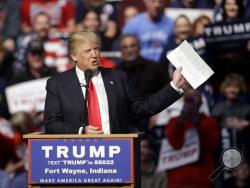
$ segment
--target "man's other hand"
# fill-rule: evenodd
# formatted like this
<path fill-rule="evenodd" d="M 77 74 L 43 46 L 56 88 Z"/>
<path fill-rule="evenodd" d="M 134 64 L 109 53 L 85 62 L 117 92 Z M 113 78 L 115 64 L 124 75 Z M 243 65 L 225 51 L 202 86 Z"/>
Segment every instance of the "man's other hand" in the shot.
<path fill-rule="evenodd" d="M 97 130 L 98 128 L 92 125 L 88 125 L 87 127 L 86 125 L 85 132 L 87 134 L 102 134 L 105 132 Z"/>

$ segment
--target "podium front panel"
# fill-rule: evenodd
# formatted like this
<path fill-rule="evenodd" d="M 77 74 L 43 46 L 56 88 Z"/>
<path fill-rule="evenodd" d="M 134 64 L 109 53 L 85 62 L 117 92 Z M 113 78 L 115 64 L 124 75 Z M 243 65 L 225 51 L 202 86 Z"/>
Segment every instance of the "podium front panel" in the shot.
<path fill-rule="evenodd" d="M 134 153 L 133 142 L 133 138 L 74 138 L 68 139 L 29 139 L 29 184 L 36 185 L 60 185 L 87 184 L 91 185 L 104 184 L 134 184 L 134 163 L 133 159 Z"/>

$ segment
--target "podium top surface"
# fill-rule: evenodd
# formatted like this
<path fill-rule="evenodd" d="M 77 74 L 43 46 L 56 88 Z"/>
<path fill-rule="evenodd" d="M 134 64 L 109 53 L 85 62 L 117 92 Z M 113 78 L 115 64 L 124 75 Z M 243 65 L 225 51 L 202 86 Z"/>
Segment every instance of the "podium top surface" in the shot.
<path fill-rule="evenodd" d="M 69 138 L 137 138 L 141 137 L 142 133 L 126 134 L 80 134 L 82 135 L 74 134 L 53 134 L 35 133 L 30 133 L 32 134 L 27 134 L 23 135 L 23 138 L 26 139 L 43 139 L 60 138 L 64 138 L 62 139 Z"/>

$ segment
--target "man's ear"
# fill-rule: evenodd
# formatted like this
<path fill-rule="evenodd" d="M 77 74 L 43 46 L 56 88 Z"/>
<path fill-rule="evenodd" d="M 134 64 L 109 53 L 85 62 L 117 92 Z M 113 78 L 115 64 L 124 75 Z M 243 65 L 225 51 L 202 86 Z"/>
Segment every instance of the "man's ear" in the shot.
<path fill-rule="evenodd" d="M 71 59 L 75 62 L 77 62 L 77 59 L 75 55 L 70 54 Z"/>

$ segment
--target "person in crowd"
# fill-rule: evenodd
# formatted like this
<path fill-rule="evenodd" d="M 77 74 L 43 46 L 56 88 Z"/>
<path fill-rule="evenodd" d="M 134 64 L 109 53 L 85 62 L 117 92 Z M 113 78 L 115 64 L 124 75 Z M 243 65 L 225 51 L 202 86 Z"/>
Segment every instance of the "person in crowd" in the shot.
<path fill-rule="evenodd" d="M 208 48 L 207 52 L 209 59 L 211 65 L 218 74 L 216 76 L 218 80 L 222 80 L 228 73 L 234 72 L 243 75 L 245 79 L 249 82 L 248 71 L 250 67 L 249 60 L 249 52 L 248 50 L 249 40 L 245 39 L 239 40 L 231 40 L 227 39 L 221 46 L 219 42 L 217 43 L 207 44 Z M 241 0 L 223 0 L 221 7 L 221 18 L 216 20 L 218 25 L 232 24 L 236 22 L 244 22 L 244 18 L 245 14 L 244 10 L 243 1 Z M 235 33 L 233 31 L 232 39 Z M 218 17 L 220 16 L 216 15 L 218 19 Z M 218 43 L 220 47 L 217 46 Z M 225 32 L 222 34 L 225 35 Z"/>
<path fill-rule="evenodd" d="M 245 162 L 244 163 L 233 171 L 233 177 L 229 179 L 223 184 L 223 188 L 246 188 L 250 187 L 250 173 L 249 164 Z"/>
<path fill-rule="evenodd" d="M 217 8 L 214 9 L 214 15 L 215 19 L 214 19 L 216 22 L 225 21 L 227 22 L 236 21 L 244 18 L 245 14 L 244 3 L 242 0 L 222 0 L 221 3 L 218 4 Z"/>
<path fill-rule="evenodd" d="M 128 83 L 129 87 L 134 88 L 143 95 L 149 94 L 153 94 L 162 88 L 168 80 L 167 74 L 160 65 L 155 63 L 140 56 L 140 49 L 139 42 L 136 36 L 132 35 L 123 35 L 120 40 L 121 58 L 122 60 L 117 68 L 126 72 L 128 76 Z M 138 129 L 141 131 L 146 131 L 148 128 L 148 118 L 142 118 L 144 119 L 139 118 L 139 121 L 137 118 L 131 121 L 133 129 Z"/>
<path fill-rule="evenodd" d="M 191 8 L 202 9 L 206 9 L 211 8 L 207 3 L 206 1 L 202 0 L 172 0 L 172 4 L 171 2 L 170 7 L 179 8 Z"/>
<path fill-rule="evenodd" d="M 2 116 L 5 118 L 9 118 L 9 115 L 7 110 L 5 107 L 5 89 L 13 77 L 13 70 L 14 58 L 13 53 L 12 53 L 4 48 L 3 45 L 3 39 L 0 38 L 0 117 Z"/>
<path fill-rule="evenodd" d="M 221 132 L 222 140 L 227 140 L 222 145 L 222 149 L 225 149 L 229 147 L 236 147 L 244 151 L 244 155 L 247 155 L 248 152 L 249 142 L 248 136 L 244 133 L 249 133 L 250 117 L 250 105 L 242 101 L 241 102 L 241 98 L 246 92 L 246 85 L 242 76 L 233 73 L 227 75 L 221 85 L 221 94 L 225 97 L 224 101 L 217 104 L 213 109 L 212 114 L 218 121 L 222 129 Z"/>
<path fill-rule="evenodd" d="M 24 65 L 26 63 L 25 58 L 25 53 L 27 49 L 28 44 L 33 40 L 47 41 L 49 37 L 50 23 L 50 18 L 47 13 L 41 12 L 34 16 L 32 24 L 32 29 L 30 33 L 28 35 L 27 33 L 19 36 L 17 40 L 17 46 L 16 53 L 15 55 L 17 60 L 16 61 L 17 64 L 22 64 Z"/>
<path fill-rule="evenodd" d="M 125 8 L 124 11 L 123 15 L 124 19 L 124 23 L 127 24 L 129 20 L 130 20 L 139 14 L 139 11 L 137 7 L 133 6 L 129 6 Z"/>
<path fill-rule="evenodd" d="M 223 9 L 222 16 L 222 21 L 227 21 L 227 22 L 239 20 L 244 18 L 245 13 L 244 9 L 243 2 L 242 0 L 223 0 L 222 3 L 222 11 Z"/>
<path fill-rule="evenodd" d="M 32 116 L 29 113 L 25 112 L 18 112 L 14 114 L 13 114 L 11 118 L 11 125 L 15 135 L 14 137 L 16 148 L 16 152 L 18 157 L 22 160 L 22 164 L 24 165 L 26 171 L 28 171 L 28 146 L 26 140 L 25 140 L 21 137 L 25 134 L 27 134 L 35 132 L 38 130 L 35 126 Z"/>
<path fill-rule="evenodd" d="M 101 21 L 99 13 L 94 9 L 89 9 L 88 11 L 87 9 L 80 24 L 79 22 L 78 26 L 77 31 L 82 31 L 86 30 L 88 31 L 92 31 L 98 34 L 101 40 L 101 45 L 102 43 L 101 50 L 104 51 L 110 51 L 112 48 L 112 46 L 114 39 L 108 37 L 107 31 L 103 31 L 100 29 L 101 23 Z"/>
<path fill-rule="evenodd" d="M 70 66 L 70 61 L 68 57 L 67 47 L 66 43 L 63 39 L 50 35 L 49 32 L 51 28 L 51 20 L 48 14 L 44 12 L 37 13 L 34 17 L 32 24 L 32 29 L 31 33 L 26 33 L 22 35 L 19 36 L 17 40 L 17 47 L 15 55 L 16 59 L 15 64 L 15 72 L 20 72 L 26 66 L 24 66 L 26 62 L 25 55 L 29 43 L 34 40 L 39 40 L 43 42 L 43 44 L 45 51 L 45 60 L 44 60 L 47 66 L 54 68 L 56 68 L 58 72 L 61 72 L 67 70 Z"/>
<path fill-rule="evenodd" d="M 15 40 L 17 37 L 19 33 L 20 29 L 20 23 L 19 18 L 20 14 L 19 9 L 19 2 L 18 2 L 15 0 L 1 0 L 0 3 L 0 16 L 1 14 L 0 21 L 0 30 L 1 36 L 3 39 L 3 46 L 5 49 L 6 50 L 10 52 L 14 52 L 15 48 Z"/>
<path fill-rule="evenodd" d="M 150 123 L 152 128 L 157 127 L 163 127 L 168 123 L 171 118 L 178 116 L 180 116 L 184 105 L 184 97 L 182 97 L 170 106 L 158 114 L 157 114 L 154 116 L 152 118 Z M 210 115 L 210 111 L 208 103 L 209 102 L 204 93 L 200 93 L 201 95 L 202 104 L 200 105 L 199 112 L 204 114 L 208 116 Z M 192 87 L 188 84 L 183 87 L 185 89 L 183 90 L 188 90 Z M 200 89 L 199 91 L 201 92 Z"/>
<path fill-rule="evenodd" d="M 16 148 L 14 140 L 1 133 L 0 134 L 0 150 L 2 151 L 0 155 L 0 184 L 1 188 L 17 188 L 28 187 L 28 175 L 26 171 L 24 171 L 22 163 L 17 156 L 15 150 Z"/>
<path fill-rule="evenodd" d="M 44 61 L 45 53 L 44 49 L 43 44 L 41 41 L 35 40 L 36 41 L 31 41 L 28 45 L 27 50 L 25 55 L 26 59 L 26 67 L 23 71 L 19 73 L 14 76 L 10 83 L 10 85 L 18 83 L 32 80 L 47 77 L 53 75 L 56 71 L 53 69 L 49 68 L 46 66 Z"/>
<path fill-rule="evenodd" d="M 13 71 L 14 57 L 13 53 L 9 53 L 11 52 L 5 50 L 3 46 L 3 39 L 0 38 L 0 84 L 1 92 L 4 87 L 11 79 L 13 75 Z"/>
<path fill-rule="evenodd" d="M 51 20 L 51 26 L 52 24 L 51 32 L 65 32 L 70 33 L 74 32 L 75 28 L 75 9 L 74 5 L 72 1 L 56 0 L 49 0 L 51 1 L 43 0 L 31 0 L 27 1 L 22 1 L 20 7 L 21 22 L 21 26 L 22 32 L 26 33 L 32 31 L 32 22 L 36 14 L 41 13 L 39 12 L 44 12 L 49 15 L 49 16 Z"/>
<path fill-rule="evenodd" d="M 129 12 L 133 14 L 130 15 L 133 15 L 136 11 L 136 9 L 138 13 L 140 13 L 144 11 L 145 11 L 146 7 L 145 9 L 145 3 L 144 5 L 143 0 L 134 1 L 132 0 L 125 0 L 127 1 L 122 1 L 119 3 L 118 12 L 118 22 L 119 28 L 121 31 L 124 26 L 125 22 L 125 11 L 128 7 L 130 9 Z M 131 10 L 130 8 L 131 6 Z"/>
<path fill-rule="evenodd" d="M 141 138 L 141 187 L 146 188 L 166 188 L 167 182 L 167 178 L 165 172 L 156 172 L 156 162 L 154 156 L 153 150 L 152 148 L 151 141 L 149 138 L 149 136 L 143 136 L 145 137 Z"/>
<path fill-rule="evenodd" d="M 107 3 L 106 1 L 102 0 L 81 0 L 77 3 L 76 14 L 76 20 L 77 24 L 81 24 L 81 23 L 85 16 L 87 11 L 90 9 L 91 10 L 95 10 L 95 12 L 97 12 L 100 17 L 100 31 L 104 33 L 106 37 L 110 40 L 115 40 L 117 36 L 118 32 L 117 19 L 117 9 L 115 5 L 111 3 Z"/>
<path fill-rule="evenodd" d="M 185 40 L 186 40 L 191 36 L 192 30 L 192 26 L 190 21 L 188 17 L 184 15 L 181 15 L 176 18 L 174 28 L 174 34 L 170 37 L 169 42 L 165 45 L 162 53 L 160 59 L 160 64 L 161 62 L 170 75 L 171 76 L 173 72 L 173 67 L 167 59 L 166 56 L 167 53 L 174 49 Z"/>
<path fill-rule="evenodd" d="M 202 15 L 200 16 L 194 20 L 193 25 L 192 32 L 192 36 L 196 37 L 203 36 L 205 33 L 205 26 L 212 23 L 211 22 L 211 21 L 209 17 L 204 15 Z"/>
<path fill-rule="evenodd" d="M 193 129 L 197 132 L 200 145 L 200 153 L 198 161 L 183 166 L 177 167 L 173 169 L 168 171 L 168 188 L 198 187 L 201 188 L 213 188 L 213 183 L 209 179 L 209 174 L 213 172 L 215 168 L 214 154 L 217 148 L 219 141 L 219 128 L 216 120 L 215 119 L 204 114 L 199 112 L 199 110 L 201 103 L 201 96 L 199 92 L 195 90 L 191 89 L 185 92 L 184 97 L 184 105 L 182 111 L 180 115 L 171 119 L 166 127 L 166 136 L 170 145 L 171 145 L 174 150 L 178 150 L 182 148 L 185 142 L 185 134 L 189 129 Z"/>
<path fill-rule="evenodd" d="M 136 6 L 130 5 L 126 7 L 125 7 L 123 11 L 122 18 L 121 23 L 122 21 L 122 27 L 125 27 L 123 26 L 129 22 L 127 21 L 129 21 L 140 13 L 140 12 Z"/>
<path fill-rule="evenodd" d="M 69 52 L 72 59 L 76 64 L 75 68 L 53 77 L 47 81 L 47 93 L 45 105 L 45 125 L 47 133 L 81 133 L 84 129 L 86 133 L 108 134 L 113 133 L 125 133 L 129 131 L 128 117 L 130 113 L 139 116 L 152 115 L 162 110 L 180 98 L 182 92 L 180 88 L 186 83 L 180 72 L 182 68 L 178 68 L 175 72 L 172 81 L 156 93 L 149 96 L 141 96 L 133 89 L 128 87 L 127 82 L 127 77 L 124 72 L 117 70 L 111 70 L 99 68 L 100 64 L 100 40 L 96 34 L 88 31 L 74 33 L 69 40 Z M 88 84 L 87 80 L 91 78 L 90 87 L 87 95 L 84 85 Z M 84 102 L 84 96 L 90 97 L 88 100 L 88 110 Z"/>
<path fill-rule="evenodd" d="M 184 97 L 181 97 L 181 98 L 167 108 L 162 111 L 159 113 L 151 117 L 149 123 L 149 128 L 150 132 L 154 138 L 154 148 L 157 153 L 159 152 L 162 140 L 163 139 L 165 138 L 165 126 L 169 123 L 170 119 L 174 118 L 175 117 L 180 116 L 184 105 Z M 201 93 L 201 97 L 202 103 L 199 109 L 199 112 L 204 114 L 208 116 L 210 115 L 209 102 L 204 93 L 200 91 L 200 87 L 199 90 Z M 192 87 L 188 84 L 187 84 L 183 86 L 183 90 L 188 90 Z"/>
<path fill-rule="evenodd" d="M 171 19 L 164 15 L 165 3 L 167 3 L 163 0 L 144 0 L 145 5 L 146 7 L 146 11 L 140 14 L 132 19 L 127 23 L 123 29 L 123 34 L 125 35 L 130 34 L 134 35 L 139 39 L 140 43 L 141 50 L 140 52 L 141 56 L 145 58 L 153 61 L 158 62 L 160 58 L 160 56 L 163 51 L 164 46 L 169 43 L 169 37 L 172 35 L 174 26 Z"/>
<path fill-rule="evenodd" d="M 168 80 L 167 74 L 166 73 L 161 67 L 161 66 L 150 60 L 143 58 L 140 54 L 140 47 L 138 39 L 135 35 L 122 35 L 120 41 L 121 57 L 121 61 L 118 67 L 118 69 L 122 70 L 126 72 L 128 76 L 128 80 L 129 84 L 132 87 L 137 88 L 138 91 L 143 94 L 152 94 L 163 87 Z"/>

